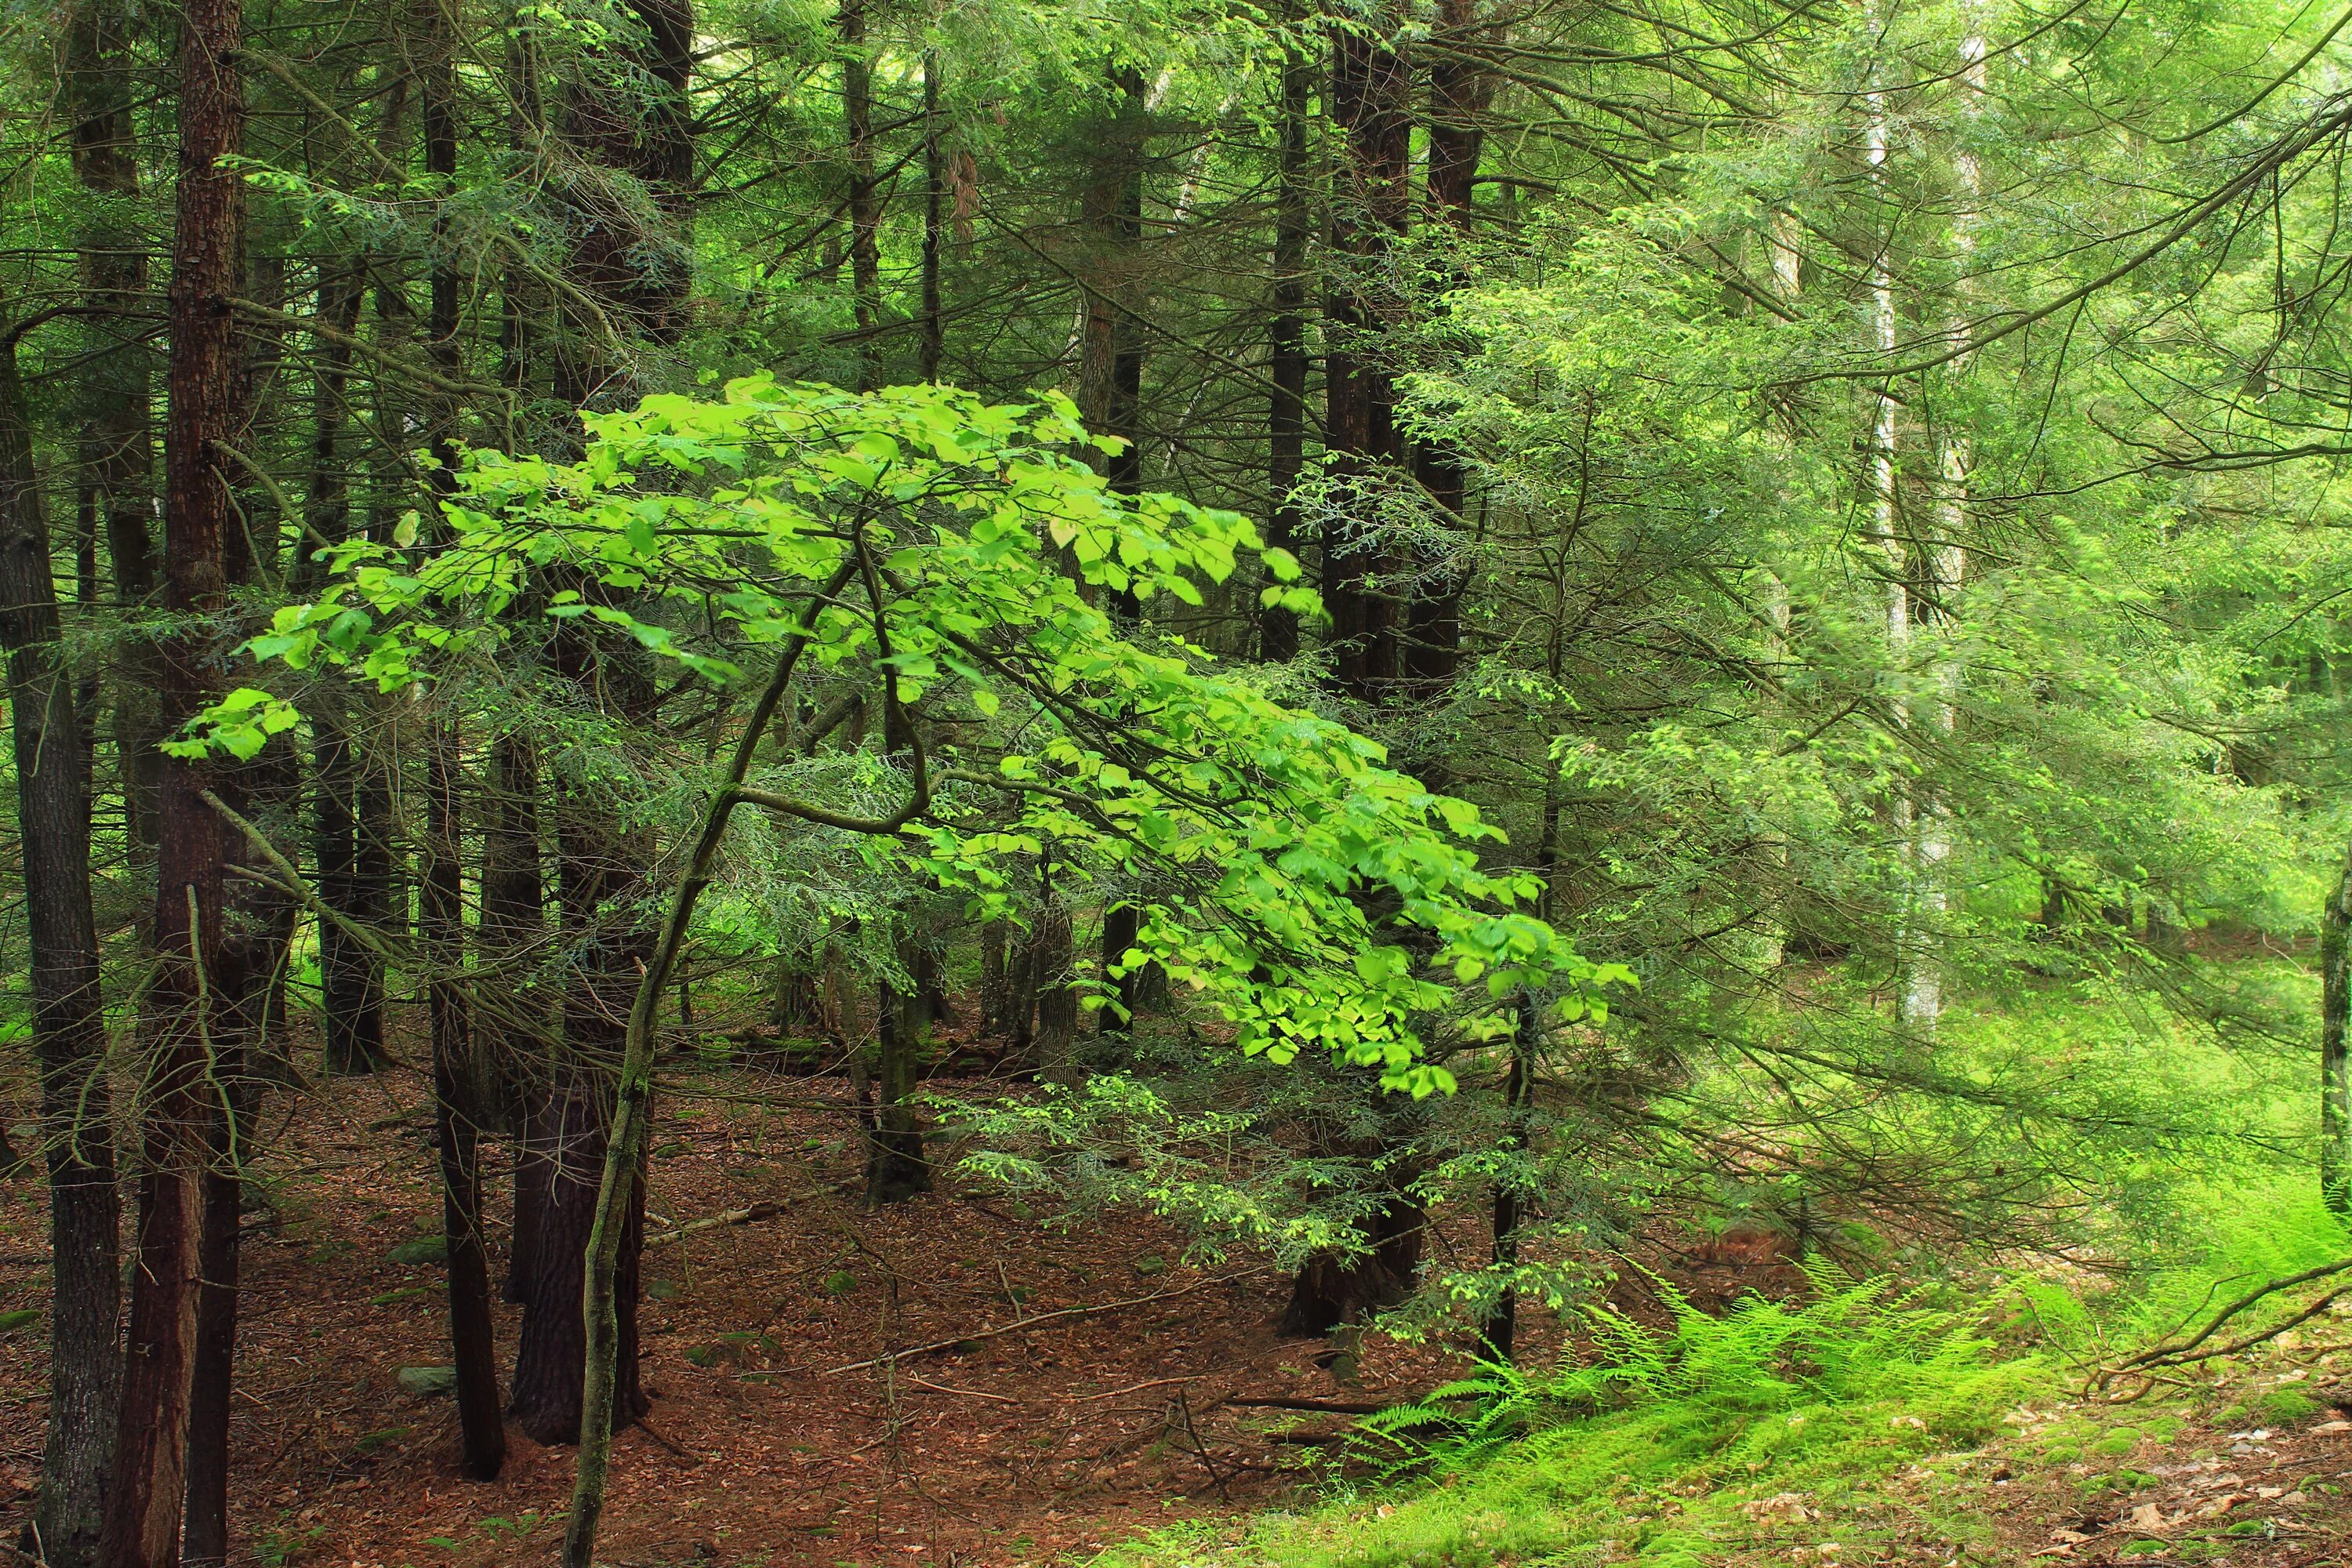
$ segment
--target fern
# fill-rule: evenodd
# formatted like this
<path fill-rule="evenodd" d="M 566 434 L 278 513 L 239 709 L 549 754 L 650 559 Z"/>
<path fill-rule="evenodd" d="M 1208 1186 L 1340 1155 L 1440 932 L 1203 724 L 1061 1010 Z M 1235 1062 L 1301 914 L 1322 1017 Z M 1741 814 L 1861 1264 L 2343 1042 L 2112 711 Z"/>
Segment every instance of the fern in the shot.
<path fill-rule="evenodd" d="M 1419 1468 L 1462 1469 L 1532 1432 L 1613 1408 L 1668 1402 L 1679 1407 L 1685 1432 L 1717 1447 L 1755 1417 L 1812 1405 L 1893 1396 L 1978 1363 L 1990 1342 L 1975 1335 L 1962 1315 L 1924 1306 L 1916 1290 L 1892 1297 L 1885 1278 L 1853 1280 L 1818 1258 L 1804 1264 L 1812 1299 L 1801 1306 L 1752 1295 L 1718 1317 L 1703 1311 L 1667 1281 L 1649 1276 L 1672 1317 L 1670 1326 L 1654 1329 L 1604 1303 L 1583 1310 L 1592 1351 L 1586 1363 L 1538 1377 L 1506 1364 L 1482 1362 L 1473 1374 L 1359 1422 L 1360 1451 L 1390 1478 Z"/>

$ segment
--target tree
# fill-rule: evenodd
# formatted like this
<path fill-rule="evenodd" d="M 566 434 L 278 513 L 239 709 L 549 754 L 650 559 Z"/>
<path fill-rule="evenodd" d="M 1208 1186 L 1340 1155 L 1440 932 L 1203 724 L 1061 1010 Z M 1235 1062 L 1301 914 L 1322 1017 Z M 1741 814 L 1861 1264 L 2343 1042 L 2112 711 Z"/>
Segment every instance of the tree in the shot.
<path fill-rule="evenodd" d="M 49 1415 L 34 1526 L 44 1557 L 60 1568 L 82 1568 L 96 1562 L 102 1508 L 114 1443 L 121 1364 L 116 1332 L 120 1300 L 119 1196 L 103 1064 L 106 1048 L 99 944 L 90 891 L 89 760 L 65 654 L 44 502 L 33 459 L 31 421 L 16 360 L 16 342 L 26 323 L 17 321 L 0 335 L 0 648 L 5 652 L 21 830 L 44 1151 L 50 1190 L 50 1242 L 55 1272 L 50 1317 Z"/>
<path fill-rule="evenodd" d="M 243 1073 L 249 993 L 268 969 L 229 925 L 232 833 L 224 810 L 244 805 L 239 763 L 182 748 L 164 763 L 159 796 L 158 884 L 152 935 L 157 972 L 142 1006 L 143 1167 L 126 1368 L 100 1557 L 110 1568 L 174 1568 L 180 1558 L 205 1217 L 235 1226 L 237 1205 L 204 1202 L 204 1187 L 236 1181 L 238 1107 L 207 1091 L 207 1082 L 236 1085 Z M 243 16 L 238 0 L 202 0 L 187 8 L 182 28 L 177 208 L 169 300 L 171 338 L 165 448 L 166 529 L 163 603 L 185 626 L 162 645 L 161 721 L 173 731 L 217 699 L 226 652 L 236 644 L 218 621 L 254 567 L 225 472 L 245 416 L 235 312 L 244 220 L 242 176 L 229 163 L 241 148 Z M 226 1368 L 205 1393 L 226 1404 Z M 216 1361 L 228 1353 L 218 1329 L 210 1342 Z"/>
<path fill-rule="evenodd" d="M 1227 1016 L 1241 1050 L 1286 1061 L 1305 1048 L 1330 1052 L 1420 1096 L 1452 1085 L 1444 1069 L 1419 1062 L 1411 1018 L 1447 994 L 1436 975 L 1478 981 L 1490 1000 L 1541 977 L 1580 995 L 1622 972 L 1593 966 L 1517 906 L 1530 890 L 1523 879 L 1487 877 L 1465 844 L 1484 832 L 1475 812 L 1381 767 L 1378 747 L 1172 654 L 1118 641 L 1079 587 L 1199 599 L 1195 579 L 1223 580 L 1256 537 L 1245 520 L 1159 494 L 1127 498 L 1072 454 L 1085 435 L 1066 400 L 993 407 L 946 389 L 905 387 L 866 396 L 741 380 L 720 405 L 652 396 L 634 413 L 594 418 L 582 462 L 567 467 L 477 452 L 447 511 L 453 543 L 415 577 L 385 572 L 357 546 L 343 552 L 346 575 L 317 604 L 287 609 L 256 650 L 301 666 L 323 659 L 404 685 L 439 654 L 494 655 L 530 566 L 554 559 L 674 598 L 732 582 L 715 647 L 583 591 L 550 605 L 551 616 L 614 625 L 699 679 L 733 688 L 746 658 L 770 667 L 721 773 L 633 1004 L 588 1255 L 588 1369 L 567 1563 L 590 1562 L 614 1416 L 625 1408 L 635 1352 L 623 1325 L 626 1237 L 639 1210 L 657 1013 L 694 910 L 739 806 L 855 837 L 1001 917 L 1016 912 L 1003 863 L 1045 836 L 1085 850 L 1097 873 L 1148 865 L 1186 899 L 1182 918 L 1155 902 L 1138 933 L 1150 957 Z M 877 816 L 750 783 L 805 656 L 867 666 L 908 742 L 891 805 Z M 1009 726 L 1009 742 L 945 751 L 923 741 L 919 715 L 952 693 Z M 1512 1026 L 1491 1005 L 1481 1029 Z"/>

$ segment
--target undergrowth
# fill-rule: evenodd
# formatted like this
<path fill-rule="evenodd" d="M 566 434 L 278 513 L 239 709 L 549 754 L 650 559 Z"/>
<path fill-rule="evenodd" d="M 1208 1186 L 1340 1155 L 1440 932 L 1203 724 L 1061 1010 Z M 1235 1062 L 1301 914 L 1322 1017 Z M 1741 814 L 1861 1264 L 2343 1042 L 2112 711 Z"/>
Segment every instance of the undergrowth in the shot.
<path fill-rule="evenodd" d="M 1602 1306 L 1587 1310 L 1585 1362 L 1540 1374 L 1492 1366 L 1360 1425 L 1348 1470 L 1320 1507 L 1231 1527 L 1186 1525 L 1103 1554 L 1097 1568 L 1580 1568 L 1606 1563 L 1693 1568 L 1811 1555 L 1839 1561 L 1819 1540 L 1833 1529 L 1852 1562 L 1870 1560 L 1874 1528 L 1928 1536 L 1955 1562 L 1995 1552 L 1983 1488 L 2010 1466 L 2051 1466 L 2121 1454 L 2179 1416 L 2138 1402 L 2111 1408 L 2081 1399 L 2085 1371 L 2127 1349 L 2171 1337 L 2253 1286 L 2352 1253 L 2352 1241 L 2299 1173 L 2275 1173 L 2208 1189 L 2200 1206 L 2206 1220 L 2122 1285 L 2030 1271 L 2011 1279 L 2000 1300 L 1902 1295 L 1886 1277 L 1856 1282 L 1823 1264 L 1811 1268 L 1809 1300 L 1774 1302 L 1753 1297 L 1714 1317 L 1653 1280 L 1672 1312 L 1669 1325 L 1654 1329 Z M 2293 1380 L 2235 1363 L 2189 1402 L 2221 1423 L 2300 1422 L 2319 1408 Z M 2086 1497 L 2147 1478 L 2094 1468 L 2070 1484 Z M 2015 1440 L 1974 1461 L 1967 1457 L 2013 1423 Z M 1903 1492 L 1906 1518 L 1891 1519 L 1882 1507 L 1890 1489 Z M 2289 1294 L 2266 1314 L 2281 1323 L 2303 1298 Z"/>
<path fill-rule="evenodd" d="M 1885 1280 L 1853 1281 L 1817 1270 L 1813 1300 L 1801 1305 L 1753 1299 L 1713 1318 L 1669 1291 L 1672 1326 L 1655 1331 L 1604 1308 L 1591 1311 L 1592 1363 L 1539 1378 L 1494 1367 L 1368 1422 L 1359 1442 L 1379 1455 L 1389 1482 L 1309 1514 L 1275 1517 L 1219 1545 L 1181 1532 L 1118 1550 L 1096 1560 L 1105 1568 L 1218 1562 L 1311 1568 L 1638 1562 L 1657 1568 L 1697 1568 L 1808 1514 L 1806 1504 L 1929 1455 L 1978 1446 L 2000 1426 L 2003 1412 L 2049 1379 L 2049 1367 L 2035 1357 L 2000 1359 L 1967 1316 L 1891 1295 Z"/>

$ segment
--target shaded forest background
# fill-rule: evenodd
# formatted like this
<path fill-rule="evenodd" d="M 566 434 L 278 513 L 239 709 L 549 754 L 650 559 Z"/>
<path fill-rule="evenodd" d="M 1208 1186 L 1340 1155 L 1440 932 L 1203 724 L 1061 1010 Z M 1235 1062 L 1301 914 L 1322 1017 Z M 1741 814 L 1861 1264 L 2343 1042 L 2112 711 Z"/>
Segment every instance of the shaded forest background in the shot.
<path fill-rule="evenodd" d="M 1370 1323 L 1506 1361 L 1669 1234 L 1742 1256 L 1937 1278 L 2000 1256 L 2125 1270 L 2242 1162 L 2315 1163 L 2332 1205 L 2347 1198 L 2345 599 L 2347 20 L 2284 5 L 1316 0 L 1288 4 L 558 0 L 552 5 L 71 2 L 7 11 L 0 295 L 0 618 L 15 752 L 7 1031 L 48 1180 L 48 1426 L 27 1549 L 54 1565 L 227 1563 L 241 1245 L 293 1160 L 273 1128 L 404 1068 L 430 1100 L 461 1470 L 496 1476 L 508 1429 L 582 1449 L 565 1560 L 591 1561 L 613 1432 L 655 1408 L 637 1372 L 648 1160 L 670 1106 L 838 1089 L 868 1205 L 925 1205 L 949 1175 L 1051 1205 L 1154 1213 L 1202 1260 L 1255 1258 L 1283 1279 L 1279 1324 L 1346 1374 Z M 2325 971 L 2318 1072 L 2303 959 Z M 780 1189 L 724 1220 L 752 1224 L 803 1199 Z"/>

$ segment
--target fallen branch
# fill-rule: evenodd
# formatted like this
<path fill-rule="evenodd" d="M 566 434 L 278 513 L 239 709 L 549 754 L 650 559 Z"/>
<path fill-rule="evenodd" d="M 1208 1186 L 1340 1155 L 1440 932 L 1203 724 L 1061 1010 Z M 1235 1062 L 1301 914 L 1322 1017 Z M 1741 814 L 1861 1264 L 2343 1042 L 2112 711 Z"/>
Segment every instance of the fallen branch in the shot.
<path fill-rule="evenodd" d="M 958 1388 L 936 1384 L 908 1373 L 906 1382 L 917 1387 L 942 1394 L 1015 1405 L 1021 1402 L 1007 1396 L 985 1391 Z"/>
<path fill-rule="evenodd" d="M 1228 1406 L 1315 1412 L 1363 1415 L 1382 1413 L 1391 1407 L 1385 1405 L 1305 1398 L 1271 1397 L 1258 1398 L 1234 1397 L 1220 1402 Z"/>
<path fill-rule="evenodd" d="M 1057 1321 L 1066 1321 L 1178 1298 L 1266 1272 L 1265 1268 L 1255 1268 L 1205 1279 L 1181 1289 L 1088 1307 L 1066 1309 L 1022 1319 L 1002 1326 L 957 1336 L 829 1369 L 824 1375 L 839 1375 L 877 1367 L 888 1362 L 929 1355 Z"/>
<path fill-rule="evenodd" d="M 793 1194 L 782 1199 L 763 1202 L 677 1225 L 646 1236 L 642 1245 L 648 1247 L 672 1243 L 697 1233 L 731 1226 L 748 1224 L 776 1217 L 809 1199 L 843 1190 L 853 1184 L 846 1181 L 836 1181 Z"/>
<path fill-rule="evenodd" d="M 2270 1340 L 2314 1318 L 2352 1290 L 2352 1284 L 2339 1284 L 2284 1321 L 2216 1348 L 2200 1349 L 2231 1321 L 2275 1293 L 2352 1271 L 2352 1257 L 2288 1277 L 2269 1281 L 2218 1311 L 2197 1333 L 2180 1342 L 2159 1344 L 2123 1360 L 2114 1367 L 2101 1371 L 2093 1385 L 2103 1388 L 2119 1375 L 2145 1375 L 2157 1368 L 2180 1366 L 2231 1356 Z"/>

